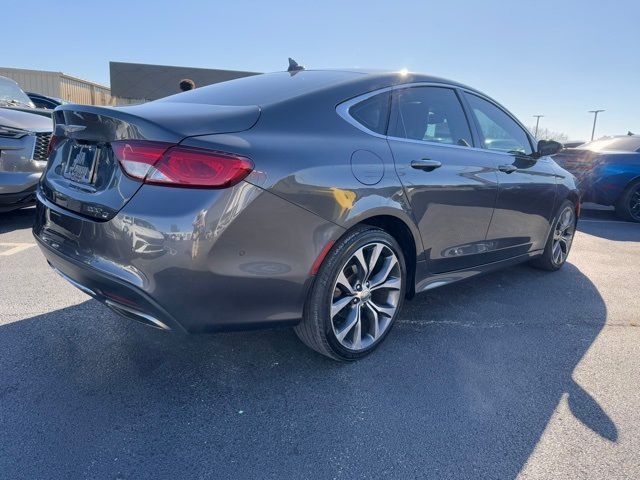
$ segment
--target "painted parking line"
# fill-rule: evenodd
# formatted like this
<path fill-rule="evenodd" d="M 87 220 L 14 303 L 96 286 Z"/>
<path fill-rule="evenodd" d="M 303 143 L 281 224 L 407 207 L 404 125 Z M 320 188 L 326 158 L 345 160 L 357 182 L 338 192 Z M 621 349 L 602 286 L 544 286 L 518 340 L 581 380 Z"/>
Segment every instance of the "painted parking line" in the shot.
<path fill-rule="evenodd" d="M 29 248 L 35 246 L 35 243 L 0 243 L 0 250 L 3 250 L 4 248 L 8 248 L 8 250 L 0 251 L 0 256 L 10 256 L 20 252 Z"/>

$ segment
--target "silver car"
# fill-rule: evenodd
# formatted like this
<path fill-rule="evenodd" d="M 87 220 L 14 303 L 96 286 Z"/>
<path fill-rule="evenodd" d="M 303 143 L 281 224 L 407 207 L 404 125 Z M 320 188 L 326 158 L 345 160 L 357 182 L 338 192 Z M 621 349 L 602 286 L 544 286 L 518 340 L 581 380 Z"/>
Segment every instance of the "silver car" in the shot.
<path fill-rule="evenodd" d="M 51 137 L 53 126 L 50 114 L 34 108 L 30 100 L 13 80 L 0 76 L 0 212 L 7 211 L 35 204 L 35 187 L 46 166 L 48 145 Z"/>

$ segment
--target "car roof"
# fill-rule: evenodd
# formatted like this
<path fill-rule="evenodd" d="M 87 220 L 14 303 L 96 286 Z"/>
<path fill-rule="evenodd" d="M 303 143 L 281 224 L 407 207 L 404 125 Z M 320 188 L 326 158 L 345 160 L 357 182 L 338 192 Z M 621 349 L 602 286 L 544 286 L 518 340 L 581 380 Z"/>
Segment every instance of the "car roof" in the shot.
<path fill-rule="evenodd" d="M 317 95 L 323 92 L 331 92 L 337 100 L 342 101 L 355 96 L 387 87 L 422 82 L 442 84 L 478 91 L 460 83 L 439 77 L 404 71 L 387 71 L 360 69 L 352 69 L 332 70 L 328 69 L 318 70 L 311 69 L 292 72 L 275 72 L 246 77 L 218 83 L 163 98 L 159 102 L 204 103 L 226 105 L 256 105 L 263 107 L 294 99 Z"/>

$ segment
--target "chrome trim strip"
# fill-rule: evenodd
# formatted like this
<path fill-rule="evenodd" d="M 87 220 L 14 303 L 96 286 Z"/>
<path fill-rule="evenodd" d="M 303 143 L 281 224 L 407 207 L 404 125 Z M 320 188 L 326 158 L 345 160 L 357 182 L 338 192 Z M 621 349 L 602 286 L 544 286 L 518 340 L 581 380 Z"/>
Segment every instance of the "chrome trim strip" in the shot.
<path fill-rule="evenodd" d="M 347 122 L 365 133 L 375 137 L 385 139 L 387 136 L 372 131 L 357 121 L 349 114 L 349 110 L 352 106 L 376 95 L 393 90 L 394 87 L 386 87 L 381 89 L 377 90 L 358 96 L 339 104 L 336 108 L 336 113 Z"/>
<path fill-rule="evenodd" d="M 420 140 L 410 139 L 379 134 L 370 130 L 350 116 L 349 109 L 354 105 L 371 97 L 384 92 L 398 90 L 406 88 L 434 86 L 448 88 L 461 91 L 478 96 L 491 103 L 504 112 L 522 128 L 528 136 L 531 144 L 531 148 L 535 151 L 534 145 L 535 139 L 524 125 L 499 103 L 482 93 L 471 88 L 443 82 L 411 82 L 378 89 L 358 96 L 345 101 L 337 105 L 336 110 L 339 116 L 353 126 L 366 133 L 374 137 L 412 143 L 447 147 L 452 148 L 463 149 L 466 151 L 477 151 L 493 153 L 513 157 L 514 155 L 507 152 L 502 152 L 485 148 L 472 146 L 468 147 L 450 144 Z"/>
<path fill-rule="evenodd" d="M 434 146 L 450 148 L 462 149 L 465 151 L 476 151 L 485 153 L 490 150 L 477 147 L 473 147 L 471 146 L 467 147 L 453 144 L 448 144 L 444 143 L 421 140 L 410 139 L 399 137 L 389 136 L 385 136 L 389 140 L 400 141 L 408 143 L 414 143 L 418 144 Z"/>

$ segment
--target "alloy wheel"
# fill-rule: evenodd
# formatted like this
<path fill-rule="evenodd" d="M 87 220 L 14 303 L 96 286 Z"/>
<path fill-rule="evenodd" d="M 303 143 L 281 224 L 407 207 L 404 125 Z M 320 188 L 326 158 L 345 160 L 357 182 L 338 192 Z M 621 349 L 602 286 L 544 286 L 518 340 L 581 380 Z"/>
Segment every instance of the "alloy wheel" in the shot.
<path fill-rule="evenodd" d="M 562 264 L 566 259 L 570 249 L 575 232 L 575 215 L 573 209 L 568 206 L 562 212 L 559 217 L 554 230 L 552 249 L 552 256 L 553 262 L 557 265 Z"/>
<path fill-rule="evenodd" d="M 331 325 L 336 338 L 342 346 L 351 350 L 358 351 L 368 348 L 387 331 L 391 324 L 399 304 L 402 284 L 402 274 L 399 259 L 387 244 L 375 242 L 359 248 L 341 268 L 334 285 L 330 309 Z"/>
<path fill-rule="evenodd" d="M 635 220 L 640 221 L 640 186 L 639 186 L 631 193 L 629 201 L 629 213 Z"/>

